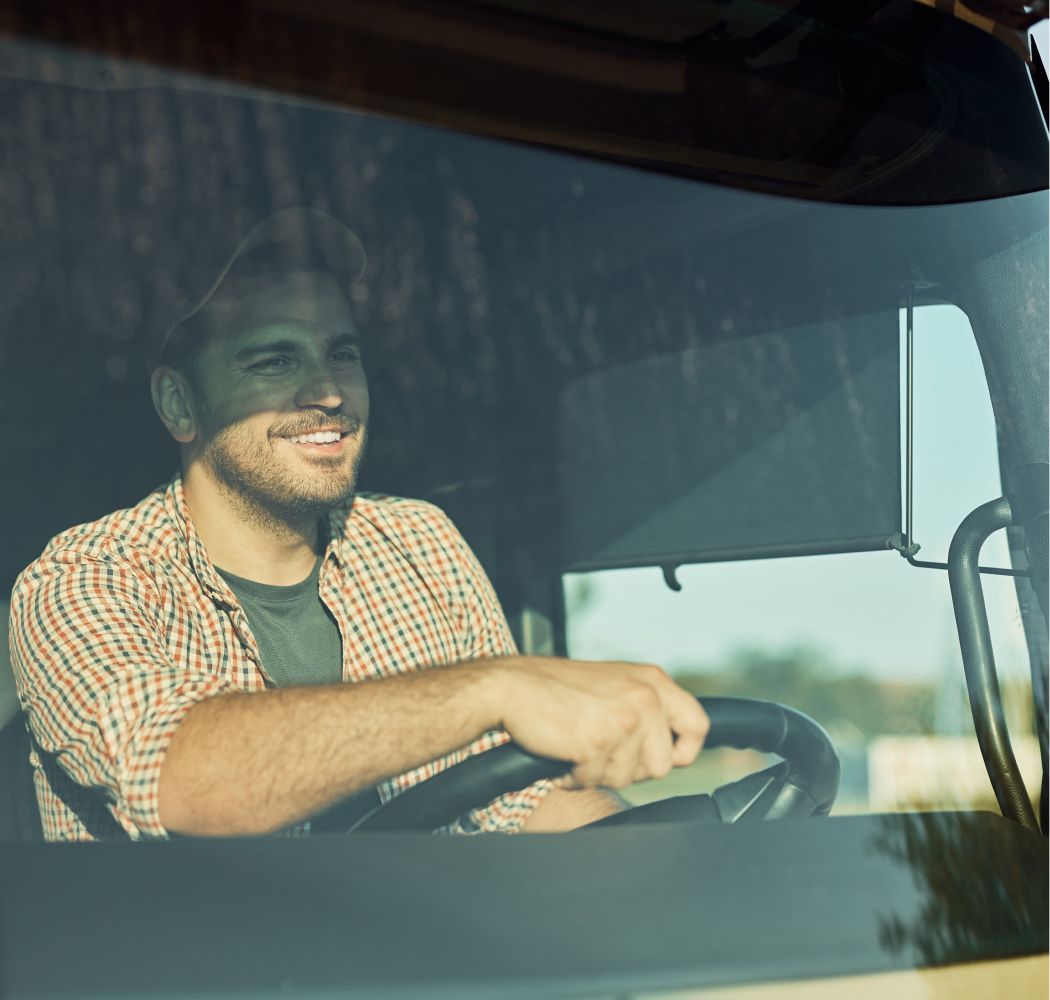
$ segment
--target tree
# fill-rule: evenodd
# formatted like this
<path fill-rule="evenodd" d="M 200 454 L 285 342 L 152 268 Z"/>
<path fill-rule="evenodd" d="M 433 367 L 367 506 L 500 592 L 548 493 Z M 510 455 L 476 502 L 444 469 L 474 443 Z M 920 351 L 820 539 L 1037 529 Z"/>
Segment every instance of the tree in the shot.
<path fill-rule="evenodd" d="M 868 737 L 883 734 L 923 734 L 932 732 L 935 694 L 934 685 L 924 682 L 883 681 L 867 674 L 841 672 L 835 669 L 823 652 L 809 647 L 796 647 L 775 651 L 747 648 L 734 651 L 723 666 L 713 671 L 681 675 L 676 678 L 684 687 L 698 695 L 727 695 L 757 698 L 787 704 L 811 716 L 827 728 L 835 728 L 837 724 L 848 723 Z"/>

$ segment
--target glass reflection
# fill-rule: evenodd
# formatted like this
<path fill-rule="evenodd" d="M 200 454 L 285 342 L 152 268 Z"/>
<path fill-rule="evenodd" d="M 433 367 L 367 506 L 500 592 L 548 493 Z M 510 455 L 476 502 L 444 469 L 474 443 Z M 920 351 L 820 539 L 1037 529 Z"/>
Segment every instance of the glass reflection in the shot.
<path fill-rule="evenodd" d="M 928 813 L 881 817 L 870 846 L 909 867 L 918 888 L 926 896 L 912 919 L 905 919 L 899 913 L 879 918 L 879 942 L 891 953 L 908 957 L 925 965 L 942 965 L 966 960 L 1031 953 L 1044 949 L 1047 937 L 1047 867 L 1045 841 L 990 813 Z"/>

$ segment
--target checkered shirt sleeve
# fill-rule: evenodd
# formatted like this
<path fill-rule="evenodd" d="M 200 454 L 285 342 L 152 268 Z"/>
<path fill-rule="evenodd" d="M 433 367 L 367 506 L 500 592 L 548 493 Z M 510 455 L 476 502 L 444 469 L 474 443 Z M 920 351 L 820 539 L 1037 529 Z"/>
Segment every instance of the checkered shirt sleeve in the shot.
<path fill-rule="evenodd" d="M 166 837 L 158 812 L 158 783 L 161 764 L 174 731 L 194 703 L 232 688 L 222 677 L 186 664 L 177 667 L 168 658 L 162 636 L 165 614 L 148 577 L 127 560 L 60 551 L 35 563 L 21 578 L 12 596 L 10 642 L 17 687 L 37 745 L 60 765 L 76 783 L 99 794 L 118 823 L 134 839 Z M 85 830 L 55 829 L 57 809 L 42 809 L 45 835 L 50 839 L 85 836 Z M 167 623 L 176 630 L 182 626 L 176 617 Z"/>

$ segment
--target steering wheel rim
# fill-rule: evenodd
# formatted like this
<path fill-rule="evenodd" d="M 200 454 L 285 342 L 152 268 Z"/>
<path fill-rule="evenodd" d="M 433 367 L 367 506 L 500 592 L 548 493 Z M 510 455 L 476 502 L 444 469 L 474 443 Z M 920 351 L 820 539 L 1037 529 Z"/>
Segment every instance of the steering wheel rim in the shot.
<path fill-rule="evenodd" d="M 624 811 L 591 825 L 605 825 L 687 818 L 700 822 L 731 823 L 828 814 L 837 793 L 840 775 L 840 761 L 832 740 L 820 725 L 800 711 L 772 702 L 746 698 L 706 697 L 698 699 L 712 723 L 704 748 L 750 749 L 782 756 L 782 762 L 720 787 L 709 793 L 662 801 Z M 432 831 L 451 824 L 455 819 L 509 791 L 524 788 L 542 779 L 559 777 L 571 771 L 572 763 L 534 755 L 513 742 L 481 754 L 477 754 L 417 785 L 360 818 L 348 832 Z"/>

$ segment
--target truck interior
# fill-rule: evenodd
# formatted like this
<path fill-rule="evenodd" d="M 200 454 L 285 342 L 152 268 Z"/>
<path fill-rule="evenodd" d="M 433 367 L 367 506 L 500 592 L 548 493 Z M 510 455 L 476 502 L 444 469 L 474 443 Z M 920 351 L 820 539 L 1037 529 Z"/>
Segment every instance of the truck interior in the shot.
<path fill-rule="evenodd" d="M 489 573 L 522 651 L 567 654 L 565 574 L 648 567 L 676 590 L 682 566 L 853 553 L 940 575 L 951 592 L 974 726 L 1001 816 L 971 812 L 845 817 L 754 825 L 716 816 L 704 835 L 672 809 L 617 828 L 509 844 L 361 834 L 293 843 L 41 845 L 23 717 L 11 693 L 0 704 L 0 986 L 5 995 L 223 995 L 223 990 L 386 990 L 406 886 L 421 886 L 410 917 L 427 942 L 395 980 L 403 995 L 576 995 L 887 970 L 1029 955 L 1045 951 L 1047 792 L 1047 133 L 1038 66 L 1018 51 L 1016 17 L 989 15 L 989 31 L 911 0 L 848 5 L 803 3 L 631 4 L 258 4 L 248 14 L 190 4 L 151 23 L 117 2 L 58 13 L 44 4 L 13 5 L 0 19 L 4 223 L 0 253 L 9 292 L 0 303 L 2 577 L 7 588 L 57 531 L 134 503 L 173 474 L 178 455 L 151 408 L 141 349 L 145 333 L 172 322 L 176 288 L 217 270 L 241 234 L 270 211 L 304 204 L 326 211 L 353 228 L 369 253 L 368 273 L 351 300 L 363 343 L 374 415 L 361 489 L 431 500 L 451 515 Z M 945 563 L 928 560 L 912 528 L 914 345 L 917 312 L 935 304 L 960 308 L 973 331 L 994 413 L 1002 487 L 960 523 Z M 1030 800 L 1011 747 L 981 588 L 986 573 L 1010 575 L 1018 593 L 1042 767 L 1042 795 Z M 247 973 L 247 940 L 223 959 L 206 944 L 205 929 L 233 920 L 267 934 L 265 892 L 252 879 L 264 867 L 279 882 L 286 913 L 312 929 Z M 67 963 L 48 972 L 40 933 L 64 926 L 53 901 L 82 898 L 122 885 L 99 928 L 70 941 Z M 148 942 L 118 976 L 97 961 L 146 914 L 202 959 L 190 970 Z M 428 832 L 493 791 L 491 775 L 444 794 L 446 814 L 418 801 L 391 826 Z M 569 955 L 534 886 L 541 872 L 556 871 L 583 942 Z M 375 934 L 341 950 L 330 918 L 341 892 L 356 898 L 339 920 L 369 919 Z M 698 945 L 680 933 L 702 884 L 720 913 Z M 516 909 L 493 930 L 472 910 L 496 877 Z M 746 944 L 758 900 L 784 932 L 758 959 Z M 203 922 L 190 927 L 188 896 L 217 881 L 228 888 Z M 997 530 L 1008 537 L 1009 566 L 984 566 L 981 545 Z M 457 921 L 472 946 L 431 928 Z M 553 956 L 539 971 L 522 953 Z M 631 941 L 610 960 L 607 940 Z"/>

